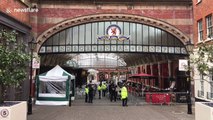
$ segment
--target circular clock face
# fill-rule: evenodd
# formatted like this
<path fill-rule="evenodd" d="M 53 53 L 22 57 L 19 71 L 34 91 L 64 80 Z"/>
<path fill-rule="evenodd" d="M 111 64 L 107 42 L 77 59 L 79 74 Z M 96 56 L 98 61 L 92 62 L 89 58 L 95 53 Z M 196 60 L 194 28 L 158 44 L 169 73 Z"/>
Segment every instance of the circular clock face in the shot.
<path fill-rule="evenodd" d="M 121 30 L 119 26 L 115 25 L 110 25 L 107 29 L 107 34 L 110 36 L 119 36 L 121 32 Z"/>

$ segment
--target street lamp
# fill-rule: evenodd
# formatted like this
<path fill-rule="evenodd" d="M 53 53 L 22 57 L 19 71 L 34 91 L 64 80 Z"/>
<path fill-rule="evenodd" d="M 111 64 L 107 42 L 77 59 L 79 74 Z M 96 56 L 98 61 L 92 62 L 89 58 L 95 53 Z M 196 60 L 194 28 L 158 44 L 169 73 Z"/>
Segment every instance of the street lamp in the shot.
<path fill-rule="evenodd" d="M 187 94 L 188 92 L 187 97 L 187 112 L 188 114 L 192 114 L 192 109 L 191 94 L 191 80 L 190 71 L 191 73 L 190 68 L 190 53 L 192 53 L 193 52 L 194 44 L 191 43 L 191 40 L 190 40 L 186 42 L 186 47 L 188 51 L 188 66 L 187 77 L 188 89 Z"/>
<path fill-rule="evenodd" d="M 33 63 L 32 65 L 33 59 L 33 50 L 35 49 L 36 45 L 35 39 L 33 38 L 31 39 L 33 40 L 28 43 L 29 44 L 30 52 L 31 52 L 30 55 L 31 59 L 30 57 L 30 82 L 29 80 L 30 84 L 29 88 L 30 86 L 29 90 L 30 88 L 29 92 L 28 105 L 28 112 L 26 113 L 31 114 L 32 114 L 32 81 L 33 77 L 32 79 L 33 75 L 32 76 L 33 68 L 32 67 Z"/>

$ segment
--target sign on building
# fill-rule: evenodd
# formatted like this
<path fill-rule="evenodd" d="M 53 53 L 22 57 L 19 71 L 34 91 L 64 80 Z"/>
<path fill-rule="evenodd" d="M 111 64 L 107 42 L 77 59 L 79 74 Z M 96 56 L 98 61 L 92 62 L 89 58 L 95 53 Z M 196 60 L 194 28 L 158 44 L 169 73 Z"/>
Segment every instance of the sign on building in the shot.
<path fill-rule="evenodd" d="M 188 71 L 188 60 L 184 59 L 179 59 L 179 71 Z"/>
<path fill-rule="evenodd" d="M 33 54 L 32 67 L 34 69 L 39 69 L 40 67 L 40 58 L 37 54 Z"/>

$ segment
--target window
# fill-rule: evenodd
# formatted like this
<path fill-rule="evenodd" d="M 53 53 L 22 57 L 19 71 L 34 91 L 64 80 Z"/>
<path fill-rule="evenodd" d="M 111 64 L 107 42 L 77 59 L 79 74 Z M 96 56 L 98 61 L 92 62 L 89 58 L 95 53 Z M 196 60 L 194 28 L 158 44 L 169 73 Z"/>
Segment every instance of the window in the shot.
<path fill-rule="evenodd" d="M 201 90 L 200 93 L 201 91 L 200 95 L 203 96 L 204 96 L 204 75 L 202 74 L 200 74 L 200 76 L 201 82 L 200 80 L 201 84 Z"/>
<path fill-rule="evenodd" d="M 213 82 L 213 68 L 211 68 L 211 70 L 209 72 L 209 81 L 212 82 Z"/>
<path fill-rule="evenodd" d="M 202 24 L 202 20 L 198 21 L 198 42 L 201 42 L 203 39 L 203 31 Z"/>
<path fill-rule="evenodd" d="M 80 65 L 77 67 L 100 67 L 98 68 L 104 67 L 108 67 L 112 68 L 122 66 L 126 66 L 126 64 L 124 60 L 124 59 L 121 58 L 117 55 L 113 53 L 88 53 L 86 54 L 79 54 L 77 55 L 73 54 L 74 56 L 71 61 L 73 61 L 76 65 Z"/>
<path fill-rule="evenodd" d="M 209 72 L 209 76 L 210 86 L 210 98 L 213 98 L 213 70 L 212 68 Z"/>
<path fill-rule="evenodd" d="M 211 88 L 210 89 L 210 98 L 213 98 L 213 83 L 210 83 Z"/>
<path fill-rule="evenodd" d="M 212 38 L 213 36 L 213 32 L 212 19 L 212 15 L 210 15 L 206 17 L 206 24 L 207 32 L 207 36 L 208 38 Z"/>
<path fill-rule="evenodd" d="M 201 96 L 204 96 L 204 81 L 201 81 Z"/>

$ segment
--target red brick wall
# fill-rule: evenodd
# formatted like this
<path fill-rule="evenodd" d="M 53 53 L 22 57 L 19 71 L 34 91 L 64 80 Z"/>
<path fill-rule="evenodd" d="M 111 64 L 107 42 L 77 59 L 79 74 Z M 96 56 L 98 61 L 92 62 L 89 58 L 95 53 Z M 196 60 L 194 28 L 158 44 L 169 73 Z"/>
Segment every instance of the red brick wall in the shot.
<path fill-rule="evenodd" d="M 162 63 L 161 66 L 161 76 L 164 77 L 169 77 L 168 63 Z"/>
<path fill-rule="evenodd" d="M 154 76 L 158 76 L 158 64 L 154 64 L 153 66 L 152 64 L 153 74 Z"/>
<path fill-rule="evenodd" d="M 29 8 L 26 5 L 19 0 L 0 0 L 0 10 L 5 13 L 13 17 L 19 21 L 29 25 L 30 24 L 29 17 L 30 13 L 28 12 L 18 12 L 15 10 L 20 9 Z"/>
<path fill-rule="evenodd" d="M 126 5 L 119 5 L 121 4 L 115 5 L 102 5 L 100 10 L 96 8 L 98 7 L 94 4 L 85 5 L 83 4 L 74 4 L 76 5 L 69 3 L 65 4 L 59 3 L 61 4 L 51 3 L 45 3 L 37 5 L 39 6 L 39 10 L 38 14 L 33 14 L 31 18 L 32 21 L 31 24 L 34 28 L 33 27 L 33 31 L 39 35 L 40 34 L 49 28 L 64 20 L 69 19 L 76 17 L 81 16 L 92 14 L 111 13 L 132 14 L 149 17 L 165 21 L 173 25 L 178 28 L 184 33 L 190 37 L 192 37 L 192 9 L 190 6 L 186 5 L 172 5 L 168 4 L 166 5 L 158 4 L 160 5 L 153 4 L 149 5 L 149 4 L 134 5 L 133 9 L 129 10 Z"/>
<path fill-rule="evenodd" d="M 211 0 L 203 0 L 199 3 L 197 3 L 197 0 L 193 0 L 193 6 L 194 12 L 193 10 L 194 18 L 194 28 L 193 26 L 194 30 L 194 43 L 197 43 L 198 41 L 198 30 L 197 21 L 201 20 L 202 18 L 203 25 L 202 23 L 203 27 L 203 33 L 204 31 L 203 36 L 204 38 L 202 39 L 207 39 L 206 23 L 205 18 L 207 16 L 210 14 L 213 14 L 213 1 Z"/>

